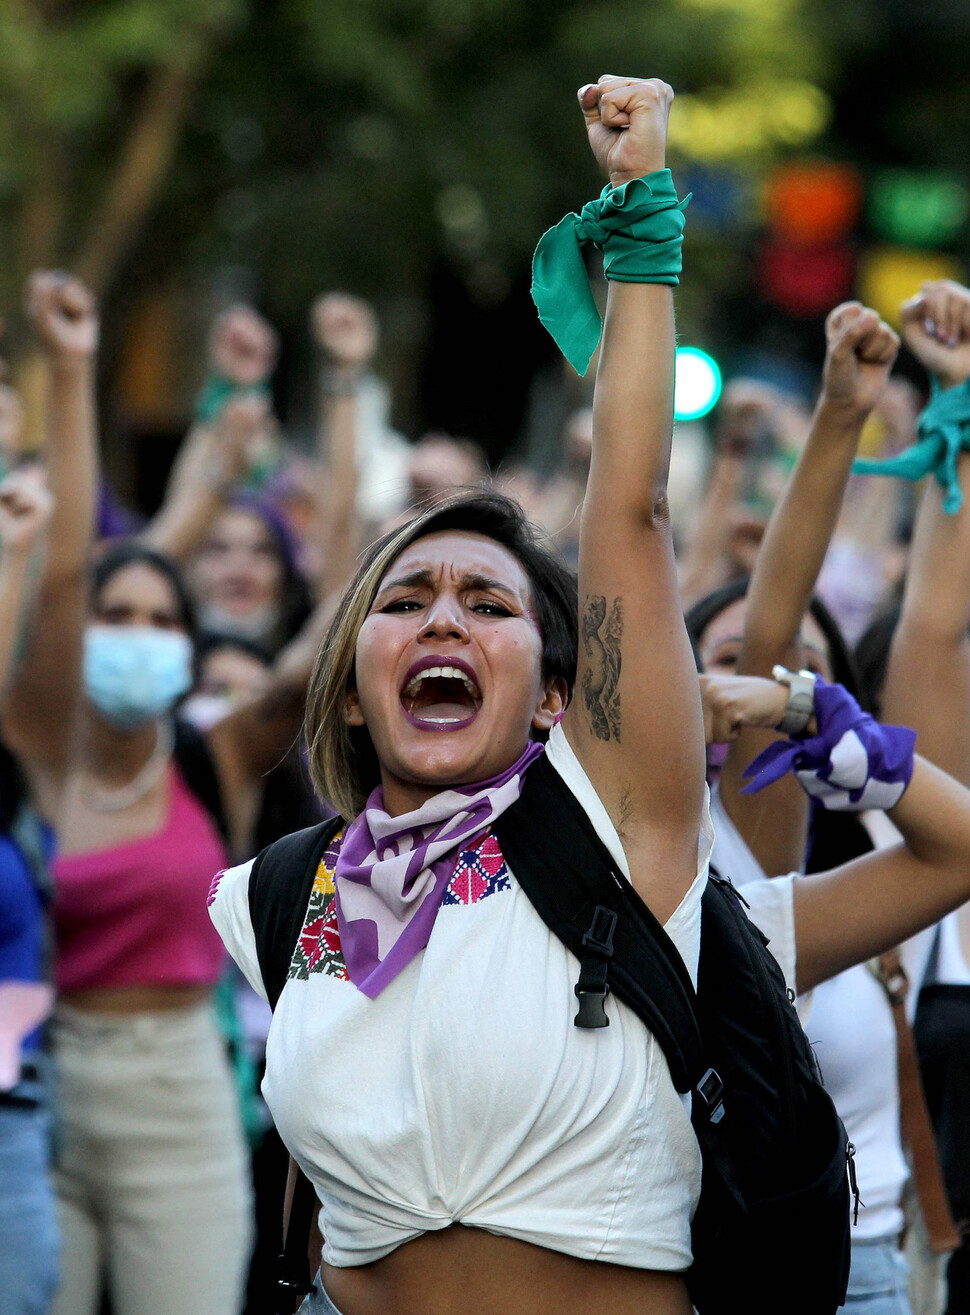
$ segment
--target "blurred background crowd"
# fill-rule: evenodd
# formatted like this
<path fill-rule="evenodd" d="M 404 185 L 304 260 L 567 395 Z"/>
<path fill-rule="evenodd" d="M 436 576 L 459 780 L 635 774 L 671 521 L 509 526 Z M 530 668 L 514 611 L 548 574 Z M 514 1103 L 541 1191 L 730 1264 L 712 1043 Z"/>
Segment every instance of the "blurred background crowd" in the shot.
<path fill-rule="evenodd" d="M 40 0 L 0 3 L 0 474 L 0 663 L 6 663 L 2 754 L 0 888 L 19 918 L 35 899 L 27 958 L 39 956 L 46 922 L 65 1000 L 54 1027 L 61 1078 L 62 1194 L 75 1286 L 58 1315 L 99 1309 L 103 1276 L 114 1268 L 116 1309 L 168 1311 L 145 1289 L 126 1291 L 139 1250 L 179 1213 L 201 1247 L 177 1309 L 267 1311 L 286 1158 L 256 1091 L 269 1010 L 225 968 L 210 928 L 188 911 L 188 885 L 324 814 L 308 785 L 298 741 L 304 688 L 337 594 L 364 546 L 421 500 L 487 479 L 516 496 L 574 564 L 591 443 L 591 383 L 568 370 L 538 324 L 528 294 L 529 260 L 539 233 L 596 188 L 570 91 L 614 63 L 661 73 L 677 90 L 670 161 L 681 193 L 692 191 L 678 319 L 677 429 L 670 492 L 685 607 L 750 572 L 770 513 L 808 438 L 825 349 L 824 316 L 854 296 L 898 327 L 900 304 L 929 280 L 965 280 L 970 208 L 967 0 L 654 0 L 643 4 L 492 0 Z M 817 587 L 864 668 L 867 638 L 899 601 L 915 504 L 911 485 L 853 479 Z M 32 992 L 0 980 L 0 1110 L 49 1110 L 35 1026 L 52 1004 L 45 969 Z M 912 443 L 930 384 L 906 350 L 861 437 L 863 455 L 891 455 Z M 138 1213 L 140 1185 L 172 1119 L 199 1125 L 187 1180 L 148 1224 Z M 0 1192 L 0 1230 L 26 1220 L 37 1261 L 21 1311 L 47 1311 L 53 1242 Z M 90 562 L 97 562 L 84 672 L 91 710 L 79 749 L 70 701 L 81 670 L 81 617 Z M 168 1089 L 160 1110 L 139 1104 L 155 1063 L 166 1075 L 184 1065 L 195 1106 Z M 212 1255 L 251 1256 L 247 1295 L 211 1305 L 207 1283 L 225 1299 L 233 1280 Z M 229 1053 L 246 1142 L 226 1135 L 226 1090 L 215 1056 Z M 124 651 L 104 631 L 149 627 L 174 642 Z M 163 1006 L 187 1029 L 133 1034 L 129 1021 Z M 135 912 L 112 899 L 122 876 L 148 891 Z M 61 820 L 53 905 L 47 880 L 55 812 Z M 221 1009 L 217 1032 L 199 1020 L 214 989 Z M 126 1022 L 94 1034 L 89 1016 L 113 1012 Z M 127 1234 L 107 1204 L 131 1199 Z M 181 698 L 176 730 L 157 716 Z M 218 1238 L 192 1220 L 198 1218 L 222 1220 Z M 50 546 L 42 570 L 34 552 L 46 532 Z M 19 1148 L 21 1176 L 39 1151 Z"/>

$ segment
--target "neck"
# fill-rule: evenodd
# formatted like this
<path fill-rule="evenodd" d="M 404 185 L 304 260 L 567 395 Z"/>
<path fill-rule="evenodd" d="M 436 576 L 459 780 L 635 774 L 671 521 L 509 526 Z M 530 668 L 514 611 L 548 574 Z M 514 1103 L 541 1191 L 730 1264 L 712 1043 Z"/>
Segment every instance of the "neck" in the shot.
<path fill-rule="evenodd" d="M 89 707 L 88 712 L 84 748 L 84 765 L 89 774 L 110 785 L 125 784 L 146 764 L 157 744 L 158 724 L 155 719 L 132 729 L 119 728 L 101 715 L 96 709 Z"/>
<path fill-rule="evenodd" d="M 429 799 L 444 790 L 451 787 L 447 784 L 428 786 L 388 778 L 382 775 L 383 806 L 389 816 L 396 817 L 418 809 Z"/>

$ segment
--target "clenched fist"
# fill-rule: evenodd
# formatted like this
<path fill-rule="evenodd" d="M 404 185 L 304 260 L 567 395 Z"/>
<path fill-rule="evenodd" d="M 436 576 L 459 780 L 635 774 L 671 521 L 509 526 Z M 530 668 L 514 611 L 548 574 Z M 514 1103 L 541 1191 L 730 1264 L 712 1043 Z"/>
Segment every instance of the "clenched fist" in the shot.
<path fill-rule="evenodd" d="M 756 677 L 721 674 L 700 676 L 706 743 L 725 743 L 737 739 L 744 727 L 775 729 L 784 718 L 789 697 L 789 689 L 775 680 Z"/>
<path fill-rule="evenodd" d="M 858 418 L 865 418 L 880 398 L 899 349 L 899 337 L 876 313 L 855 300 L 837 306 L 828 316 L 825 327 L 827 346 L 823 375 L 823 400 Z"/>
<path fill-rule="evenodd" d="M 25 308 L 44 351 L 52 358 L 67 361 L 91 360 L 97 350 L 100 330 L 99 319 L 94 297 L 80 280 L 58 271 L 38 271 L 28 279 Z"/>
<path fill-rule="evenodd" d="M 318 346 L 330 356 L 335 366 L 360 370 L 370 362 L 376 350 L 378 337 L 378 324 L 374 311 L 368 303 L 357 297 L 343 293 L 333 292 L 321 296 L 314 302 L 311 312 L 311 326 Z"/>
<path fill-rule="evenodd" d="M 272 373 L 278 355 L 278 337 L 272 326 L 252 308 L 240 304 L 232 307 L 218 316 L 212 327 L 209 346 L 211 366 L 216 373 L 240 388 L 251 388 L 264 384 Z"/>
<path fill-rule="evenodd" d="M 615 186 L 664 168 L 668 116 L 675 95 L 669 85 L 657 79 L 643 80 L 604 75 L 595 83 L 581 88 L 577 94 L 584 116 L 590 145 L 595 157 Z"/>
<path fill-rule="evenodd" d="M 4 554 L 28 552 L 32 550 L 49 522 L 53 509 L 53 499 L 40 466 L 32 464 L 20 468 L 5 477 L 0 484 L 0 543 Z"/>
<path fill-rule="evenodd" d="M 903 338 L 907 346 L 930 373 L 936 377 L 944 388 L 955 386 L 970 377 L 970 290 L 950 279 L 923 283 L 920 293 L 903 303 L 901 313 Z"/>

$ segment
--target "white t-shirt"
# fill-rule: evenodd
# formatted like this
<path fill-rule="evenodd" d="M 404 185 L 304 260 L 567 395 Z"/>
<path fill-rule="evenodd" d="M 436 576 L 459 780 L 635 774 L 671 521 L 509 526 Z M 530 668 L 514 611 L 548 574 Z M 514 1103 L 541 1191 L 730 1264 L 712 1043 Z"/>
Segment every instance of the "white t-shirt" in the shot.
<path fill-rule="evenodd" d="M 909 1173 L 900 1142 L 896 1037 L 891 1012 L 883 989 L 865 963 L 853 967 L 814 988 L 808 1010 L 799 997 L 799 1014 L 815 1052 L 825 1083 L 854 1146 L 860 1195 L 863 1205 L 852 1238 L 862 1240 L 899 1235 L 905 1223 L 899 1201 Z M 768 879 L 728 816 L 716 791 L 711 804 L 717 836 L 711 862 L 722 874 L 730 876 L 750 902 L 763 889 L 793 878 Z"/>
<path fill-rule="evenodd" d="M 264 1094 L 284 1141 L 318 1190 L 325 1261 L 340 1267 L 370 1263 L 421 1234 L 460 1222 L 572 1255 L 643 1268 L 680 1272 L 690 1265 L 690 1221 L 700 1192 L 700 1153 L 690 1122 L 688 1099 L 676 1093 L 661 1049 L 633 1011 L 613 996 L 607 1000 L 610 1027 L 587 1032 L 572 1025 L 578 962 L 540 920 L 491 838 L 461 854 L 426 949 L 372 1001 L 345 979 L 331 906 L 334 855 L 324 856 L 301 939 L 268 1036 Z M 249 864 L 226 872 L 215 893 L 211 916 L 232 954 L 257 990 L 262 990 L 248 908 Z M 624 876 L 630 874 L 616 830 L 560 727 L 551 734 L 546 754 L 590 818 Z M 697 877 L 665 926 L 695 980 L 700 940 L 700 912 L 713 836 L 706 810 L 698 845 Z"/>

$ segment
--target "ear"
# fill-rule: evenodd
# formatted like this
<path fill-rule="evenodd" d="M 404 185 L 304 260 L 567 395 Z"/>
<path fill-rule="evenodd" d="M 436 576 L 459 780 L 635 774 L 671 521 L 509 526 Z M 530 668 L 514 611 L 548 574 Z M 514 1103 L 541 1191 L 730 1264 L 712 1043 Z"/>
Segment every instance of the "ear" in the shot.
<path fill-rule="evenodd" d="M 567 704 L 567 686 L 564 678 L 556 677 L 548 682 L 534 713 L 532 723 L 533 729 L 550 731 L 562 716 Z"/>
<path fill-rule="evenodd" d="M 359 697 L 356 690 L 349 690 L 345 697 L 344 720 L 350 727 L 360 727 L 365 725 L 365 720 L 361 707 Z"/>

